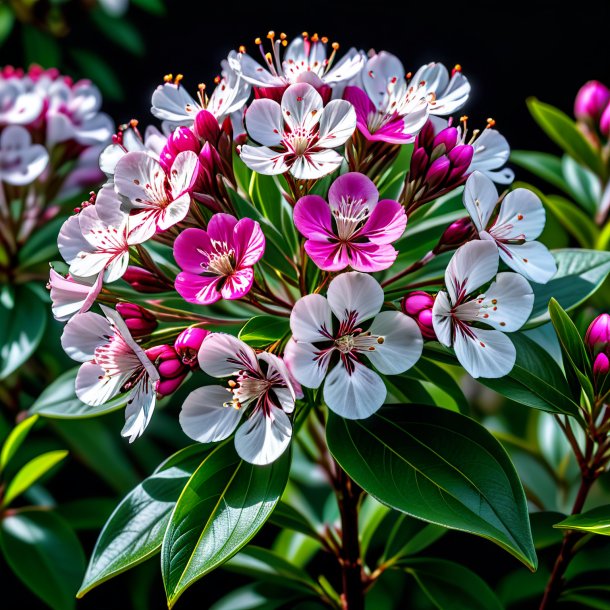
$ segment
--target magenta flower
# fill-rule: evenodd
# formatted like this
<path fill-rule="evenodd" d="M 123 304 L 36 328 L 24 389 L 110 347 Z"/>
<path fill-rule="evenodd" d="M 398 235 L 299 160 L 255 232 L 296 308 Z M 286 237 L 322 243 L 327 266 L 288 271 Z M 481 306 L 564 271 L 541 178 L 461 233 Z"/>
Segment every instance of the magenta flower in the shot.
<path fill-rule="evenodd" d="M 374 272 L 389 268 L 396 259 L 397 252 L 390 244 L 400 238 L 406 227 L 407 219 L 404 209 L 397 201 L 389 200 L 378 201 L 378 192 L 373 182 L 361 173 L 347 173 L 336 179 L 329 189 L 328 203 L 319 195 L 310 195 L 300 198 L 294 209 L 294 221 L 297 228 L 307 239 L 305 246 L 307 253 L 319 268 L 328 271 L 339 271 L 349 266 L 357 271 Z"/>
<path fill-rule="evenodd" d="M 174 245 L 174 256 L 178 264 L 184 270 L 176 276 L 175 287 L 179 294 L 188 302 L 209 305 L 221 299 L 237 299 L 242 297 L 250 290 L 254 278 L 253 265 L 262 258 L 265 248 L 265 239 L 259 223 L 247 218 L 239 220 L 229 214 L 214 214 L 208 224 L 207 231 L 195 228 L 186 229 L 177 238 Z"/>

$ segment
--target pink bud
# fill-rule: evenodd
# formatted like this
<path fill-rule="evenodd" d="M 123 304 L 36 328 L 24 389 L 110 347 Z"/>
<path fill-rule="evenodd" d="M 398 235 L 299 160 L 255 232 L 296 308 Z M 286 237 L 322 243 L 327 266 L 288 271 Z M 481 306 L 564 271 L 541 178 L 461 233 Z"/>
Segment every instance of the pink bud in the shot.
<path fill-rule="evenodd" d="M 607 313 L 602 313 L 593 320 L 588 329 L 585 336 L 585 341 L 592 353 L 595 353 L 606 350 L 610 344 L 610 315 Z"/>
<path fill-rule="evenodd" d="M 129 283 L 136 291 L 143 293 L 154 293 L 165 292 L 168 288 L 154 274 L 147 270 L 139 267 L 129 266 L 124 274 L 122 279 Z"/>
<path fill-rule="evenodd" d="M 194 368 L 198 366 L 198 353 L 204 339 L 210 332 L 206 330 L 198 327 L 190 327 L 183 331 L 177 338 L 174 344 L 175 349 L 184 364 Z"/>
<path fill-rule="evenodd" d="M 600 130 L 602 134 L 607 138 L 610 134 L 610 102 L 603 112 L 600 121 Z"/>
<path fill-rule="evenodd" d="M 610 101 L 610 91 L 603 83 L 594 80 L 588 82 L 580 88 L 575 99 L 574 112 L 577 119 L 586 120 L 591 120 L 596 123 L 600 118 L 604 110 Z"/>
<path fill-rule="evenodd" d="M 414 291 L 405 296 L 402 302 L 402 309 L 404 313 L 415 320 L 419 327 L 424 339 L 434 340 L 436 337 L 432 323 L 432 308 L 434 304 L 434 297 L 423 291 Z"/>
<path fill-rule="evenodd" d="M 195 133 L 198 137 L 207 142 L 211 142 L 214 146 L 217 144 L 221 134 L 221 132 L 218 120 L 213 114 L 206 110 L 200 110 L 195 117 L 194 128 Z"/>
<path fill-rule="evenodd" d="M 601 352 L 596 356 L 594 361 L 593 368 L 593 373 L 595 377 L 598 377 L 607 375 L 610 369 L 610 361 L 605 353 Z"/>
<path fill-rule="evenodd" d="M 157 369 L 161 378 L 157 385 L 156 390 L 159 395 L 164 396 L 172 393 L 177 389 L 188 373 L 189 368 L 183 364 L 175 349 L 171 346 L 167 345 L 159 345 L 146 350 L 146 354 Z"/>
<path fill-rule="evenodd" d="M 455 221 L 445 230 L 440 239 L 437 248 L 444 247 L 456 248 L 468 241 L 475 235 L 475 228 L 470 217 L 464 217 Z"/>
<path fill-rule="evenodd" d="M 456 145 L 458 138 L 459 133 L 457 129 L 452 127 L 448 127 L 440 131 L 434 138 L 432 147 L 435 148 L 441 144 L 445 146 L 446 151 L 452 150 Z"/>
<path fill-rule="evenodd" d="M 425 170 L 429 162 L 429 158 L 424 148 L 418 148 L 414 150 L 411 159 L 409 172 L 410 174 L 410 179 L 412 180 L 421 176 L 425 173 Z"/>
<path fill-rule="evenodd" d="M 450 170 L 450 163 L 446 156 L 442 156 L 434 161 L 430 166 L 426 175 L 426 182 L 429 188 L 433 189 L 439 186 L 444 181 Z"/>
<path fill-rule="evenodd" d="M 116 306 L 116 310 L 120 314 L 131 333 L 135 337 L 142 337 L 148 335 L 157 328 L 158 323 L 155 317 L 151 312 L 136 304 L 125 302 L 119 302 Z"/>

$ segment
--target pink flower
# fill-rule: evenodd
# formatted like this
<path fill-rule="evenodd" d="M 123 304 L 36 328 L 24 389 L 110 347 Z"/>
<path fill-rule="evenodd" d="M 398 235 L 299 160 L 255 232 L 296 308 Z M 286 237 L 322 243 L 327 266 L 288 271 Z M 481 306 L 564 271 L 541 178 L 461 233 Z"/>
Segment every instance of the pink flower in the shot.
<path fill-rule="evenodd" d="M 193 326 L 188 328 L 181 332 L 175 340 L 174 347 L 177 353 L 181 358 L 183 363 L 192 368 L 198 368 L 198 353 L 201 346 L 209 331 L 202 328 Z"/>
<path fill-rule="evenodd" d="M 194 228 L 187 229 L 180 234 L 174 244 L 174 257 L 183 271 L 176 276 L 175 287 L 179 294 L 188 302 L 208 305 L 220 299 L 237 299 L 242 297 L 250 290 L 254 278 L 253 265 L 259 261 L 263 255 L 265 247 L 265 239 L 259 224 L 248 218 L 238 220 L 229 214 L 214 214 L 208 224 L 207 231 Z"/>
<path fill-rule="evenodd" d="M 591 351 L 591 352 L 595 354 L 601 351 L 607 351 L 610 344 L 610 314 L 606 313 L 602 313 L 593 320 L 588 328 L 585 337 L 585 342 Z"/>
<path fill-rule="evenodd" d="M 187 397 L 179 417 L 183 431 L 191 438 L 203 443 L 217 442 L 230 436 L 238 426 L 244 414 L 248 414 L 245 423 L 238 428 L 234 440 L 236 450 L 240 457 L 249 463 L 264 465 L 275 461 L 288 447 L 292 434 L 292 426 L 288 415 L 294 411 L 296 392 L 290 374 L 283 360 L 267 352 L 257 353 L 249 346 L 233 336 L 222 333 L 212 333 L 205 338 L 199 352 L 199 365 L 204 372 L 213 377 L 235 377 L 227 383 L 228 387 L 217 385 L 198 388 Z"/>
<path fill-rule="evenodd" d="M 63 350 L 73 359 L 82 363 L 76 378 L 75 386 L 76 394 L 81 401 L 88 405 L 95 406 L 103 404 L 125 391 L 127 405 L 125 413 L 126 422 L 121 434 L 132 442 L 141 435 L 151 419 L 156 400 L 155 389 L 160 377 L 153 364 L 139 345 L 135 342 L 123 320 L 116 311 L 101 305 L 104 316 L 91 312 L 76 315 L 66 324 L 61 339 Z"/>
<path fill-rule="evenodd" d="M 579 90 L 576 96 L 574 106 L 574 113 L 577 119 L 584 120 L 599 121 L 610 100 L 610 91 L 603 83 L 593 80 L 584 84 Z"/>
<path fill-rule="evenodd" d="M 327 407 L 339 415 L 349 419 L 366 419 L 381 407 L 387 395 L 386 387 L 380 375 L 367 366 L 367 360 L 382 374 L 392 375 L 402 373 L 415 364 L 421 355 L 423 344 L 421 333 L 415 321 L 399 311 L 380 311 L 384 301 L 383 289 L 372 276 L 357 272 L 348 272 L 340 275 L 331 281 L 326 298 L 319 294 L 311 294 L 301 298 L 295 305 L 291 314 L 290 324 L 293 335 L 285 350 L 285 361 L 297 381 L 305 387 L 318 388 L 324 383 L 323 394 Z M 362 324 L 374 317 L 372 324 Z"/>
<path fill-rule="evenodd" d="M 371 272 L 387 269 L 393 264 L 398 253 L 390 244 L 400 238 L 406 228 L 407 218 L 404 210 L 398 202 L 391 200 L 378 201 L 378 192 L 373 182 L 361 173 L 347 173 L 336 179 L 329 189 L 328 203 L 319 195 L 310 195 L 300 198 L 294 209 L 294 221 L 297 228 L 307 239 L 305 249 L 317 266 L 325 271 L 339 271 L 349 266 L 358 271 Z"/>
<path fill-rule="evenodd" d="M 241 158 L 247 166 L 255 172 L 271 175 L 289 172 L 297 179 L 316 179 L 332 172 L 342 164 L 343 157 L 332 149 L 343 145 L 352 134 L 356 126 L 356 116 L 353 106 L 345 100 L 334 100 L 324 106 L 322 97 L 312 85 L 305 83 L 290 85 L 283 94 L 281 105 L 270 99 L 258 99 L 253 101 L 246 114 L 246 127 L 251 138 L 263 146 L 243 145 L 241 151 Z"/>
<path fill-rule="evenodd" d="M 146 355 L 155 366 L 159 374 L 160 378 L 155 388 L 158 396 L 168 396 L 177 390 L 188 374 L 190 369 L 182 361 L 179 355 L 173 347 L 168 345 L 159 345 L 146 350 Z"/>

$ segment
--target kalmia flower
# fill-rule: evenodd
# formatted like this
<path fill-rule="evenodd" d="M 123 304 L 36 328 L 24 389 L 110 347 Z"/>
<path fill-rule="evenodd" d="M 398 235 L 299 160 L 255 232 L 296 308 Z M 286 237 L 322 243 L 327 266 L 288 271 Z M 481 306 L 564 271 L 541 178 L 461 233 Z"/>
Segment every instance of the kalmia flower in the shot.
<path fill-rule="evenodd" d="M 460 247 L 453 256 L 445 272 L 446 291 L 440 291 L 435 298 L 432 314 L 433 327 L 439 342 L 448 347 L 452 347 L 459 362 L 472 377 L 498 378 L 509 374 L 515 364 L 516 352 L 513 342 L 503 333 L 516 331 L 523 326 L 532 311 L 534 296 L 530 285 L 520 274 L 507 272 L 497 273 L 499 260 L 498 248 L 491 241 L 472 241 Z M 478 293 L 479 289 L 495 278 L 494 282 L 482 293 Z"/>
<path fill-rule="evenodd" d="M 400 238 L 406 226 L 407 218 L 404 209 L 398 202 L 391 200 L 378 201 L 378 190 L 368 177 L 358 173 L 348 173 L 337 178 L 329 188 L 328 203 L 319 195 L 308 195 L 299 199 L 294 209 L 294 222 L 298 230 L 306 237 L 305 250 L 319 268 L 328 271 L 339 271 L 349 266 L 357 271 L 372 272 L 386 269 L 392 265 L 398 253 L 390 244 Z"/>
<path fill-rule="evenodd" d="M 123 320 L 114 310 L 101 305 L 104 316 L 91 312 L 82 313 L 74 316 L 65 326 L 61 339 L 63 349 L 72 359 L 83 363 L 79 369 L 75 384 L 76 393 L 79 399 L 87 405 L 96 406 L 101 405 L 122 393 L 126 393 L 125 425 L 121 433 L 132 442 L 141 435 L 151 419 L 156 400 L 155 388 L 160 379 L 159 373 L 142 348 L 135 342 Z"/>
<path fill-rule="evenodd" d="M 257 353 L 249 346 L 233 336 L 222 333 L 212 333 L 205 338 L 199 351 L 199 364 L 202 370 L 210 376 L 219 378 L 232 377 L 226 386 L 217 385 L 198 388 L 188 396 L 182 408 L 179 419 L 183 430 L 190 438 L 203 443 L 217 442 L 226 439 L 237 429 L 234 440 L 236 451 L 242 459 L 252 464 L 263 465 L 271 463 L 281 456 L 288 447 L 292 436 L 292 427 L 289 417 L 295 406 L 296 390 L 284 361 L 275 355 L 265 352 Z M 245 415 L 247 421 L 238 426 Z"/>
<path fill-rule="evenodd" d="M 63 276 L 51 268 L 48 286 L 52 303 L 52 313 L 57 321 L 68 321 L 74 314 L 83 313 L 89 310 L 97 298 L 101 290 L 103 278 L 102 273 L 85 278 L 81 278 L 69 275 Z"/>
<path fill-rule="evenodd" d="M 174 258 L 183 271 L 176 276 L 175 287 L 177 291 L 186 301 L 206 305 L 212 304 L 220 299 L 237 299 L 243 297 L 251 288 L 254 278 L 253 266 L 262 258 L 265 247 L 265 239 L 259 224 L 248 218 L 239 219 L 227 214 L 215 214 L 210 220 L 206 229 L 188 228 L 179 235 L 174 244 Z"/>
<path fill-rule="evenodd" d="M 253 102 L 246 113 L 246 125 L 250 138 L 263 146 L 244 145 L 241 149 L 241 159 L 250 169 L 263 174 L 281 174 L 289 171 L 297 179 L 314 179 L 319 178 L 337 169 L 343 161 L 343 157 L 333 149 L 345 143 L 356 127 L 356 116 L 353 106 L 345 100 L 332 100 L 324 107 L 322 98 L 312 85 L 301 83 L 289 86 L 283 94 L 281 105 L 270 99 L 258 99 Z"/>
<path fill-rule="evenodd" d="M 347 272 L 330 281 L 326 298 L 319 294 L 310 294 L 299 299 L 293 308 L 290 319 L 292 337 L 285 349 L 285 361 L 297 381 L 305 387 L 318 388 L 324 381 L 323 396 L 328 408 L 343 417 L 350 419 L 363 419 L 373 414 L 385 401 L 387 390 L 382 378 L 362 361 L 366 357 L 381 374 L 392 375 L 402 373 L 415 364 L 421 355 L 423 343 L 421 334 L 415 321 L 398 311 L 380 311 L 384 301 L 383 289 L 373 277 L 359 272 Z M 370 325 L 362 324 L 374 317 Z"/>
<path fill-rule="evenodd" d="M 24 127 L 17 125 L 10 125 L 5 128 L 0 135 L 0 181 L 16 186 L 23 186 L 31 183 L 39 177 L 47 167 L 49 160 L 49 156 L 46 148 L 39 144 L 33 144 L 30 133 Z"/>
<path fill-rule="evenodd" d="M 545 212 L 542 202 L 532 191 L 522 188 L 515 189 L 506 195 L 499 204 L 499 209 L 496 216 L 494 213 L 498 204 L 498 193 L 492 181 L 481 173 L 475 171 L 467 180 L 463 198 L 464 204 L 472 219 L 480 239 L 490 240 L 497 246 L 501 258 L 512 269 L 532 281 L 544 284 L 552 278 L 557 269 L 553 256 L 543 244 L 534 240 L 541 234 L 545 224 Z"/>

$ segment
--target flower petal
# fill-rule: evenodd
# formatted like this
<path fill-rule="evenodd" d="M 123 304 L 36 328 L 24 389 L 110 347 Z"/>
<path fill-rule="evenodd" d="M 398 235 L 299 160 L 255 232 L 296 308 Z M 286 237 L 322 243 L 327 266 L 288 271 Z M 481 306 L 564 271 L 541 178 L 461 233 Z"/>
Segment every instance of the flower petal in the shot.
<path fill-rule="evenodd" d="M 439 342 L 449 348 L 452 344 L 452 334 L 453 326 L 451 314 L 452 307 L 448 295 L 445 291 L 440 291 L 435 298 L 432 313 L 432 322 L 434 331 Z"/>
<path fill-rule="evenodd" d="M 498 201 L 498 192 L 493 182 L 481 172 L 476 171 L 471 174 L 466 182 L 463 198 L 464 205 L 479 232 L 487 229 L 487 226 Z"/>
<path fill-rule="evenodd" d="M 365 352 L 365 354 L 379 372 L 389 375 L 400 374 L 412 367 L 420 358 L 423 348 L 423 340 L 418 325 L 413 319 L 398 311 L 386 311 L 378 314 L 373 321 L 369 331 L 383 339 L 383 342 L 375 346 L 375 350 Z"/>
<path fill-rule="evenodd" d="M 328 368 L 329 362 L 329 357 L 318 358 L 320 350 L 310 343 L 306 342 L 298 342 L 293 338 L 286 344 L 284 355 L 284 360 L 297 382 L 308 388 L 317 388 L 322 384 Z"/>
<path fill-rule="evenodd" d="M 492 279 L 497 272 L 499 260 L 498 250 L 494 242 L 479 240 L 469 242 L 458 249 L 451 259 L 445 273 L 445 284 L 452 303 L 456 304 L 460 295 L 467 295 Z"/>
<path fill-rule="evenodd" d="M 382 200 L 376 205 L 371 214 L 359 233 L 360 236 L 365 237 L 371 242 L 375 244 L 389 244 L 399 239 L 403 234 L 407 224 L 407 217 L 404 207 L 394 200 Z"/>
<path fill-rule="evenodd" d="M 280 377 L 281 382 L 287 387 L 283 388 L 274 384 L 272 391 L 278 398 L 281 407 L 286 413 L 290 413 L 294 410 L 296 395 L 291 376 L 286 364 L 282 359 L 275 355 L 268 352 L 262 352 L 257 355 L 258 360 L 267 363 L 267 369 L 266 375 L 267 379 Z"/>
<path fill-rule="evenodd" d="M 117 192 L 129 200 L 130 207 L 134 208 L 166 206 L 167 196 L 165 185 L 166 175 L 160 163 L 145 152 L 128 152 L 116 164 L 114 179 Z"/>
<path fill-rule="evenodd" d="M 243 145 L 241 148 L 240 157 L 247 167 L 256 172 L 266 175 L 271 175 L 284 174 L 289 168 L 285 161 L 286 152 L 277 152 L 269 148 L 263 146 L 257 147 L 258 146 Z"/>
<path fill-rule="evenodd" d="M 344 159 L 340 154 L 333 150 L 328 149 L 326 150 L 322 149 L 299 156 L 298 155 L 290 168 L 290 172 L 296 179 L 315 179 L 320 178 L 334 171 L 340 167 Z"/>
<path fill-rule="evenodd" d="M 184 403 L 179 415 L 180 426 L 186 435 L 200 443 L 208 443 L 220 441 L 227 438 L 233 433 L 239 422 L 243 413 L 241 409 L 234 408 L 230 403 L 233 395 L 223 386 L 207 386 L 198 388 L 189 394 Z"/>
<path fill-rule="evenodd" d="M 346 321 L 351 313 L 355 314 L 354 324 L 368 319 L 379 313 L 383 304 L 384 298 L 383 290 L 378 282 L 369 275 L 357 272 L 348 272 L 338 276 L 331 281 L 327 293 L 328 304 L 336 317 L 341 321 Z"/>
<path fill-rule="evenodd" d="M 233 336 L 225 333 L 210 333 L 204 340 L 200 348 L 198 356 L 199 365 L 204 372 L 213 377 L 225 377 L 234 375 L 243 370 L 258 372 L 259 366 L 254 350 L 244 342 Z"/>
<path fill-rule="evenodd" d="M 235 447 L 238 454 L 244 461 L 257 465 L 267 465 L 278 459 L 289 446 L 292 434 L 292 424 L 284 411 L 272 405 L 269 415 L 260 410 L 255 411 L 242 426 L 238 428 L 235 437 Z"/>
<path fill-rule="evenodd" d="M 518 188 L 511 192 L 502 200 L 498 216 L 493 226 L 489 229 L 489 233 L 496 238 L 502 239 L 531 241 L 536 239 L 542 232 L 545 226 L 546 214 L 542 203 L 538 196 L 528 189 Z"/>
<path fill-rule="evenodd" d="M 532 241 L 517 245 L 513 245 L 503 244 L 500 250 L 500 256 L 507 266 L 531 281 L 542 284 L 546 283 L 557 273 L 557 268 L 555 260 L 551 252 L 541 243 L 537 241 Z"/>
<path fill-rule="evenodd" d="M 166 83 L 157 87 L 152 96 L 152 106 L 151 111 L 154 116 L 165 121 L 169 121 L 176 126 L 183 125 L 190 126 L 193 122 L 196 114 L 200 107 L 198 103 L 193 99 L 183 86 L 170 83 Z"/>
<path fill-rule="evenodd" d="M 349 255 L 351 250 L 350 246 L 337 242 L 310 239 L 305 242 L 305 250 L 316 266 L 325 271 L 336 272 L 345 269 L 350 263 Z"/>
<path fill-rule="evenodd" d="M 145 376 L 132 390 L 129 395 L 129 400 L 125 412 L 125 424 L 121 432 L 122 437 L 129 437 L 130 443 L 143 434 L 152 417 L 156 402 L 156 396 L 154 386 L 150 379 Z"/>
<path fill-rule="evenodd" d="M 264 235 L 259 223 L 249 218 L 243 218 L 235 224 L 233 231 L 233 237 L 232 242 L 235 248 L 235 254 L 237 261 L 239 267 L 246 266 L 250 267 L 257 263 L 262 257 L 264 253 L 266 244 Z"/>
<path fill-rule="evenodd" d="M 191 195 L 186 191 L 185 193 L 170 203 L 158 213 L 156 220 L 157 227 L 162 231 L 164 231 L 181 221 L 185 218 L 189 211 L 191 202 Z"/>
<path fill-rule="evenodd" d="M 294 339 L 298 341 L 312 342 L 327 341 L 332 333 L 331 311 L 327 299 L 319 294 L 311 294 L 303 297 L 297 301 L 292 310 L 290 317 L 290 324 Z"/>
<path fill-rule="evenodd" d="M 384 111 L 387 109 L 389 97 L 388 93 L 393 84 L 400 82 L 405 78 L 405 71 L 403 65 L 397 57 L 385 51 L 382 51 L 369 59 L 366 64 L 366 68 L 362 73 L 362 78 L 364 87 L 367 94 L 377 108 Z"/>
<path fill-rule="evenodd" d="M 458 328 L 456 334 L 453 346 L 458 360 L 465 370 L 473 377 L 497 378 L 505 376 L 512 370 L 516 357 L 516 351 L 514 345 L 506 335 L 499 331 L 469 327 L 470 334 L 466 334 Z"/>
<path fill-rule="evenodd" d="M 199 164 L 198 155 L 191 150 L 189 150 L 178 153 L 172 164 L 169 174 L 169 178 L 172 196 L 177 199 L 187 191 L 191 191 L 198 176 Z"/>
<path fill-rule="evenodd" d="M 280 105 L 276 101 L 269 99 L 257 99 L 252 102 L 246 112 L 245 119 L 246 128 L 251 139 L 264 146 L 277 146 L 282 142 L 283 132 L 282 114 Z"/>
<path fill-rule="evenodd" d="M 347 419 L 364 419 L 376 412 L 382 405 L 387 395 L 387 390 L 384 383 L 378 374 L 359 362 L 353 362 L 354 369 L 351 375 L 345 368 L 341 360 L 332 370 L 327 377 L 323 390 L 324 400 L 331 411 Z"/>
<path fill-rule="evenodd" d="M 379 193 L 373 181 L 365 175 L 357 172 L 349 172 L 340 176 L 334 180 L 329 189 L 328 198 L 330 208 L 337 211 L 344 200 L 359 201 L 370 210 L 374 209 L 378 202 Z"/>
<path fill-rule="evenodd" d="M 187 272 L 181 272 L 176 277 L 174 286 L 176 290 L 187 302 L 205 305 L 209 305 L 219 300 L 222 297 L 217 286 L 223 278 L 220 276 L 205 276 L 197 275 Z"/>
<path fill-rule="evenodd" d="M 127 381 L 132 371 L 125 373 L 118 373 L 108 376 L 102 367 L 95 363 L 91 362 L 85 362 L 79 369 L 75 382 L 75 392 L 77 397 L 86 405 L 95 406 L 101 405 L 107 402 L 119 394 L 121 388 Z"/>
<path fill-rule="evenodd" d="M 357 119 L 354 107 L 347 100 L 332 100 L 324 108 L 320 119 L 319 132 L 319 139 L 316 145 L 323 148 L 335 148 L 345 143 L 351 136 L 356 128 Z"/>
<path fill-rule="evenodd" d="M 254 272 L 252 268 L 247 267 L 239 270 L 232 274 L 224 278 L 224 284 L 220 290 L 222 298 L 231 300 L 241 298 L 250 291 L 254 278 Z"/>
<path fill-rule="evenodd" d="M 323 102 L 322 98 L 315 88 L 309 84 L 305 83 L 297 83 L 289 86 L 284 93 L 282 97 L 281 108 L 284 120 L 291 130 L 300 129 L 310 132 L 320 119 L 320 112 L 323 107 Z M 354 128 L 355 126 L 355 114 L 354 116 Z"/>
<path fill-rule="evenodd" d="M 398 256 L 398 251 L 388 244 L 362 243 L 352 243 L 347 247 L 343 249 L 347 251 L 348 262 L 353 270 L 369 273 L 385 270 L 392 266 Z"/>
<path fill-rule="evenodd" d="M 108 342 L 109 338 L 114 334 L 114 330 L 111 324 L 104 316 L 91 312 L 80 313 L 70 319 L 64 328 L 61 338 L 61 345 L 68 356 L 76 361 L 85 362 L 93 360 L 96 348 Z"/>
<path fill-rule="evenodd" d="M 188 228 L 180 233 L 175 240 L 174 245 L 173 254 L 176 261 L 182 270 L 194 274 L 200 274 L 207 266 L 208 258 L 204 253 L 210 251 L 212 247 L 210 238 L 205 230 L 196 228 Z"/>
<path fill-rule="evenodd" d="M 50 293 L 52 304 L 52 312 L 55 318 L 59 321 L 66 321 L 75 314 L 81 312 L 86 312 L 94 303 L 102 287 L 103 275 L 99 274 L 90 278 L 74 278 L 76 277 L 65 278 L 52 269 L 50 271 Z"/>
<path fill-rule="evenodd" d="M 83 235 L 80 225 L 78 214 L 70 217 L 63 223 L 58 236 L 58 247 L 63 259 L 69 264 L 75 259 L 80 252 L 87 251 L 91 251 L 92 247 Z"/>
<path fill-rule="evenodd" d="M 304 237 L 318 241 L 325 241 L 333 235 L 330 209 L 328 204 L 320 195 L 307 195 L 299 199 L 294 207 L 293 216 L 293 220 L 296 227 Z"/>

